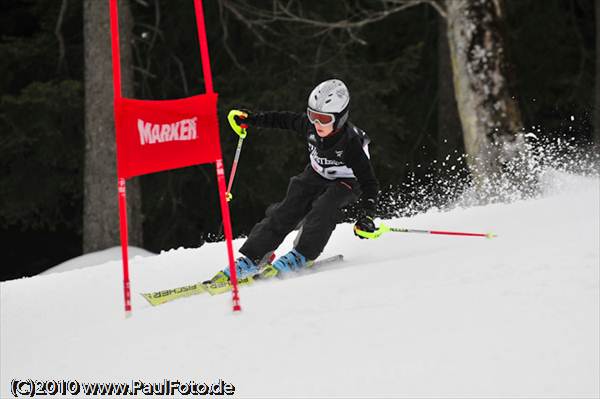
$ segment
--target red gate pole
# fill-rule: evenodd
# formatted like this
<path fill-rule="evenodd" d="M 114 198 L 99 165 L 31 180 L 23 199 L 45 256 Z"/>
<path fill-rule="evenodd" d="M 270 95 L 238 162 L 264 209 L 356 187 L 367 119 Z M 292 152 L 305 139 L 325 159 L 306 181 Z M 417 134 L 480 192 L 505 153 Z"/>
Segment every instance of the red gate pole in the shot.
<path fill-rule="evenodd" d="M 199 41 L 200 45 L 200 49 L 206 93 L 213 93 L 213 86 L 209 55 L 206 34 L 204 17 L 202 0 L 194 0 L 194 4 L 196 15 L 197 28 Z"/>
<path fill-rule="evenodd" d="M 126 180 L 123 178 L 119 178 L 118 181 L 119 203 L 120 225 L 120 233 L 122 257 L 123 269 L 124 296 L 125 312 L 128 317 L 131 313 L 131 301 L 130 286 L 128 260 L 128 235 L 127 214 L 126 191 Z"/>
<path fill-rule="evenodd" d="M 126 316 L 131 315 L 131 302 L 129 272 L 128 259 L 128 239 L 127 216 L 126 189 L 126 179 L 119 176 L 118 183 L 120 235 L 123 269 L 124 303 Z M 114 104 L 115 126 L 116 128 L 119 112 L 118 106 L 121 99 L 121 72 L 120 57 L 119 36 L 118 15 L 117 0 L 110 0 L 109 6 L 110 8 L 110 19 L 112 51 L 113 80 L 114 96 Z"/>
<path fill-rule="evenodd" d="M 232 236 L 232 232 L 229 208 L 226 198 L 226 192 L 225 177 L 219 140 L 217 140 L 219 159 L 216 160 L 216 169 L 223 224 L 228 254 L 229 266 L 232 288 L 233 312 L 241 311 L 238 287 L 237 275 L 235 267 L 235 262 L 233 253 Z M 194 0 L 194 6 L 196 14 L 196 20 L 205 85 L 205 90 L 207 94 L 213 93 L 213 86 L 209 55 L 206 34 L 202 0 Z"/>
<path fill-rule="evenodd" d="M 216 168 L 220 201 L 223 220 L 224 231 L 226 240 L 228 255 L 230 275 L 232 287 L 233 312 L 241 311 L 240 301 L 238 287 L 237 274 L 233 252 L 232 237 L 232 232 L 230 216 L 228 204 L 226 197 L 225 174 L 222 159 L 218 159 L 216 162 Z"/>

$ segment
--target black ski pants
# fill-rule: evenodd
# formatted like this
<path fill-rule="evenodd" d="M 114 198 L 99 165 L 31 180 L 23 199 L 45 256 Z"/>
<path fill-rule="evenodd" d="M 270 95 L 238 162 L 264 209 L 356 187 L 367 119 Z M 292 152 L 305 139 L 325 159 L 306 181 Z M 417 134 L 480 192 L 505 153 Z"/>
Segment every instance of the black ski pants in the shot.
<path fill-rule="evenodd" d="M 253 260 L 259 260 L 266 254 L 277 249 L 288 234 L 302 221 L 302 231 L 295 249 L 308 259 L 315 259 L 321 254 L 341 216 L 341 208 L 357 200 L 360 195 L 360 189 L 356 179 L 346 179 L 328 180 L 318 175 L 309 164 L 306 169 L 300 174 L 291 178 L 285 199 L 267 209 L 265 218 L 252 229 L 248 238 L 240 249 L 241 253 Z"/>

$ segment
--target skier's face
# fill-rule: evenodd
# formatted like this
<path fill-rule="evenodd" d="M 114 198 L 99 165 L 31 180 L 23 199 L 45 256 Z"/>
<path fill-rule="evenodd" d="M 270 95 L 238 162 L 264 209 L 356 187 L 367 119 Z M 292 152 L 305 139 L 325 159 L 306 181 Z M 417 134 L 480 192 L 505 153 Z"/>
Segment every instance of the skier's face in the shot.
<path fill-rule="evenodd" d="M 326 137 L 332 133 L 333 129 L 333 124 L 327 125 L 328 126 L 323 126 L 318 122 L 314 123 L 313 124 L 317 132 L 317 134 L 321 137 Z"/>

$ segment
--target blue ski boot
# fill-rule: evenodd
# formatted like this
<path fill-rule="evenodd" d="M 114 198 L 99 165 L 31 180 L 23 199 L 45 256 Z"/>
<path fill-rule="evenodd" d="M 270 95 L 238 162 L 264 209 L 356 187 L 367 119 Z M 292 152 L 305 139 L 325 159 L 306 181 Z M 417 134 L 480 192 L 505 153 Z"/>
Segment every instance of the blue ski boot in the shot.
<path fill-rule="evenodd" d="M 235 265 L 238 279 L 242 279 L 247 277 L 252 276 L 258 273 L 260 269 L 258 265 L 247 257 L 243 256 L 238 258 Z M 228 266 L 223 271 L 229 280 L 230 276 L 230 271 Z"/>
<path fill-rule="evenodd" d="M 272 265 L 271 275 L 269 277 L 293 271 L 298 271 L 301 269 L 309 267 L 315 262 L 308 259 L 296 250 L 294 249 L 286 254 L 278 258 Z"/>
<path fill-rule="evenodd" d="M 235 267 L 236 265 L 237 279 L 239 280 L 256 275 L 260 270 L 259 266 L 254 263 L 253 261 L 246 257 L 240 257 L 236 260 Z M 228 266 L 224 270 L 220 271 L 211 279 L 202 283 L 204 284 L 221 284 L 228 283 L 230 279 L 230 271 Z"/>

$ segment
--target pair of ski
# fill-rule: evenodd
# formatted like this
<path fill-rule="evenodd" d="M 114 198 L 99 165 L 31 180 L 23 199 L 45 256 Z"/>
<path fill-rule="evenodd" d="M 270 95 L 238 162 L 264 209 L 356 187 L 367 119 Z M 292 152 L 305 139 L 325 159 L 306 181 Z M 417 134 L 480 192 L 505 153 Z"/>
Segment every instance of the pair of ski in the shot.
<path fill-rule="evenodd" d="M 221 281 L 215 282 L 199 282 L 194 284 L 158 291 L 140 294 L 153 306 L 157 306 L 177 299 L 205 293 L 212 295 L 218 295 L 230 291 L 232 287 L 230 283 Z M 317 260 L 310 266 L 310 271 L 327 264 L 338 262 L 343 260 L 343 255 L 340 254 Z M 273 277 L 265 277 L 260 275 L 247 277 L 242 279 L 238 279 L 238 287 L 250 285 L 259 280 L 261 281 L 270 279 Z M 287 277 L 289 273 L 285 275 Z"/>

